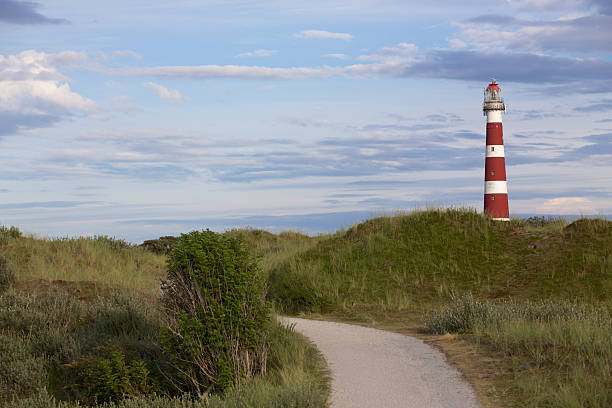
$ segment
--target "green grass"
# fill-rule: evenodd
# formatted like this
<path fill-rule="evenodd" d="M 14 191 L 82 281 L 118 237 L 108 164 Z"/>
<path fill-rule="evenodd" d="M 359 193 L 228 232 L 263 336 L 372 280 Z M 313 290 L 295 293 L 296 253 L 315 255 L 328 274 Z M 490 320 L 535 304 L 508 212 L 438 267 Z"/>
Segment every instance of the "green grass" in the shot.
<path fill-rule="evenodd" d="M 159 281 L 165 277 L 165 256 L 154 254 L 142 248 L 129 245 L 122 241 L 104 237 L 84 238 L 40 239 L 33 237 L 16 237 L 8 240 L 0 246 L 0 250 L 14 270 L 18 281 L 23 282 L 36 280 L 86 282 L 129 289 L 151 294 L 159 293 Z"/>
<path fill-rule="evenodd" d="M 471 210 L 451 209 L 419 211 L 411 214 L 375 218 L 319 241 L 311 248 L 270 269 L 270 296 L 287 311 L 336 312 L 353 314 L 359 311 L 382 313 L 412 310 L 428 310 L 447 301 L 454 295 L 469 292 L 478 297 L 493 299 L 508 297 L 523 299 L 577 299 L 591 303 L 612 305 L 607 293 L 612 293 L 612 223 L 602 219 L 579 220 L 568 226 L 560 219 L 539 228 L 524 221 L 495 222 Z"/>
<path fill-rule="evenodd" d="M 328 381 L 324 363 L 318 352 L 295 332 L 274 322 L 269 340 L 269 352 L 266 375 L 252 379 L 239 388 L 221 396 L 211 396 L 198 402 L 187 397 L 172 397 L 173 392 L 166 382 L 163 368 L 167 362 L 159 348 L 158 337 L 163 321 L 155 301 L 145 296 L 117 291 L 91 302 L 78 299 L 64 289 L 52 286 L 48 290 L 35 294 L 28 294 L 11 289 L 0 296 L 0 407 L 80 407 L 78 401 L 70 402 L 77 394 L 71 393 L 69 364 L 95 354 L 99 347 L 112 345 L 125 352 L 131 361 L 140 361 L 148 369 L 152 384 L 157 386 L 155 397 L 137 396 L 115 403 L 108 403 L 107 407 L 135 407 L 139 406 L 180 407 L 186 406 L 201 407 L 324 407 L 328 390 Z"/>
<path fill-rule="evenodd" d="M 608 312 L 591 306 L 563 301 L 520 302 L 506 301 L 498 304 L 487 301 L 479 301 L 470 296 L 459 298 L 442 310 L 429 316 L 426 321 L 426 331 L 440 334 L 447 333 L 459 333 L 489 349 L 503 353 L 509 365 L 510 377 L 505 397 L 513 406 L 530 407 L 583 407 L 600 408 L 612 406 L 612 321 Z"/>
<path fill-rule="evenodd" d="M 70 408 L 85 405 L 77 400 L 84 387 L 70 368 L 108 358 L 104 350 L 114 350 L 118 353 L 112 364 L 125 363 L 127 367 L 146 367 L 147 387 L 154 387 L 156 395 L 126 395 L 127 399 L 98 405 L 108 407 L 215 407 L 224 408 L 243 407 L 324 408 L 329 390 L 329 380 L 322 357 L 304 338 L 272 320 L 266 374 L 251 379 L 223 395 L 209 395 L 199 400 L 189 396 L 175 396 L 176 391 L 167 383 L 171 370 L 159 345 L 160 330 L 164 323 L 158 302 L 160 280 L 166 277 L 166 257 L 107 237 L 68 239 L 40 239 L 25 236 L 5 230 L 0 243 L 1 276 L 3 285 L 0 291 L 0 407 L 59 407 Z M 311 239 L 297 234 L 280 234 L 275 242 L 260 243 L 258 251 L 269 255 L 279 252 L 279 245 L 287 244 L 286 254 Z M 143 379 L 134 376 L 116 380 L 128 382 Z"/>

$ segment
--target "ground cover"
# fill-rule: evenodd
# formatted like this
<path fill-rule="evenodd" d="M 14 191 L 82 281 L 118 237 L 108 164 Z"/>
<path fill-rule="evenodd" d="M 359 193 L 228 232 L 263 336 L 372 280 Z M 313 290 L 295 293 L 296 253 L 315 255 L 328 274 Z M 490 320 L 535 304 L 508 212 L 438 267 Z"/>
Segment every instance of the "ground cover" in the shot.
<path fill-rule="evenodd" d="M 586 407 L 610 406 L 610 342 L 610 319 L 612 284 L 612 223 L 602 219 L 581 219 L 571 223 L 561 219 L 514 220 L 508 223 L 493 222 L 471 210 L 451 209 L 422 211 L 411 214 L 376 218 L 329 236 L 282 264 L 269 270 L 270 296 L 287 312 L 310 317 L 354 322 L 413 335 L 441 348 L 474 385 L 485 406 Z M 461 310 L 454 301 L 465 295 L 498 310 L 507 310 L 503 320 L 493 319 L 466 328 L 447 326 L 440 330 L 426 329 L 426 318 L 447 307 L 459 314 Z M 543 306 L 538 309 L 537 302 L 543 302 L 558 315 L 555 319 L 541 318 Z M 579 318 L 572 314 L 573 307 L 585 311 Z M 532 310 L 532 316 L 516 314 L 518 310 Z"/>
<path fill-rule="evenodd" d="M 22 236 L 17 230 L 2 229 L 0 239 L 0 367 L 0 407 L 74 407 L 78 406 L 131 407 L 324 407 L 329 383 L 323 361 L 315 349 L 299 335 L 277 323 L 273 314 L 268 324 L 266 369 L 264 375 L 254 376 L 220 394 L 203 394 L 198 398 L 177 392 L 172 380 L 178 366 L 174 365 L 160 342 L 160 333 L 164 332 L 167 322 L 160 306 L 160 280 L 166 277 L 166 257 L 120 241 L 104 237 L 96 238 L 45 240 Z"/>

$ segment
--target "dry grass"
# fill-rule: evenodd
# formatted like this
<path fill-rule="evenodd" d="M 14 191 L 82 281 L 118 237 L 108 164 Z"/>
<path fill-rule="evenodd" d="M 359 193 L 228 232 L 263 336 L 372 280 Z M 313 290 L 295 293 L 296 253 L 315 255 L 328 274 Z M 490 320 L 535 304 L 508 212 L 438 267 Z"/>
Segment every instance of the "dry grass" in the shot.
<path fill-rule="evenodd" d="M 1 248 L 3 254 L 16 273 L 17 280 L 22 282 L 43 280 L 52 281 L 68 281 L 98 283 L 153 294 L 158 293 L 160 280 L 166 277 L 165 256 L 157 255 L 139 247 L 131 246 L 123 242 L 104 237 L 65 239 L 40 239 L 32 237 L 11 238 Z"/>

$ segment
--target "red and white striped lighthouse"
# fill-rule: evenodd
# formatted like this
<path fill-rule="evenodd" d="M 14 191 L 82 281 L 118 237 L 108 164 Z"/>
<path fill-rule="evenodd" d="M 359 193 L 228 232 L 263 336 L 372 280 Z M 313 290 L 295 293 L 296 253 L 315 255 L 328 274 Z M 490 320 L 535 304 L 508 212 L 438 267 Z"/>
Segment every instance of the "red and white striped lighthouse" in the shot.
<path fill-rule="evenodd" d="M 485 182 L 484 201 L 484 213 L 495 220 L 509 221 L 509 211 L 504 149 L 502 123 L 502 112 L 506 112 L 506 106 L 501 95 L 501 91 L 494 78 L 484 92 L 483 113 L 487 116 L 486 135 Z"/>

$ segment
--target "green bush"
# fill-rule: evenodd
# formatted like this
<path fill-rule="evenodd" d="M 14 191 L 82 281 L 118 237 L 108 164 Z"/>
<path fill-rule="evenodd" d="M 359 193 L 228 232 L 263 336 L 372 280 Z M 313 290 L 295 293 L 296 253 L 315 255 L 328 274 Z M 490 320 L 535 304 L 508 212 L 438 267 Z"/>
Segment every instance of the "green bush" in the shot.
<path fill-rule="evenodd" d="M 182 383 L 176 385 L 179 389 L 202 395 L 210 391 L 224 391 L 240 383 L 242 379 L 266 371 L 266 334 L 269 321 L 269 308 L 264 298 L 264 280 L 256 262 L 249 254 L 241 238 L 225 236 L 206 230 L 181 235 L 168 260 L 168 279 L 164 285 L 163 303 L 168 314 L 168 323 L 163 340 L 163 347 L 170 355 L 174 366 L 182 379 Z"/>
<path fill-rule="evenodd" d="M 2 245 L 8 243 L 8 239 L 13 239 L 22 237 L 22 233 L 18 228 L 14 226 L 9 227 L 1 226 L 0 224 L 0 245 Z"/>
<path fill-rule="evenodd" d="M 2 254 L 0 252 L 0 294 L 4 292 L 14 283 L 16 278 L 14 272 L 12 268 Z"/>
<path fill-rule="evenodd" d="M 125 398 L 151 394 L 153 390 L 153 382 L 150 371 L 144 361 L 134 357 L 128 358 L 123 350 L 115 345 L 110 346 L 101 346 L 96 348 L 97 354 L 87 355 L 78 360 L 66 365 L 73 382 L 63 388 L 67 394 L 80 401 L 91 404 L 98 402 L 116 401 Z"/>
<path fill-rule="evenodd" d="M 154 253 L 161 255 L 169 255 L 171 252 L 173 247 L 179 239 L 173 236 L 163 236 L 157 239 L 147 240 L 143 242 L 140 246 Z"/>

